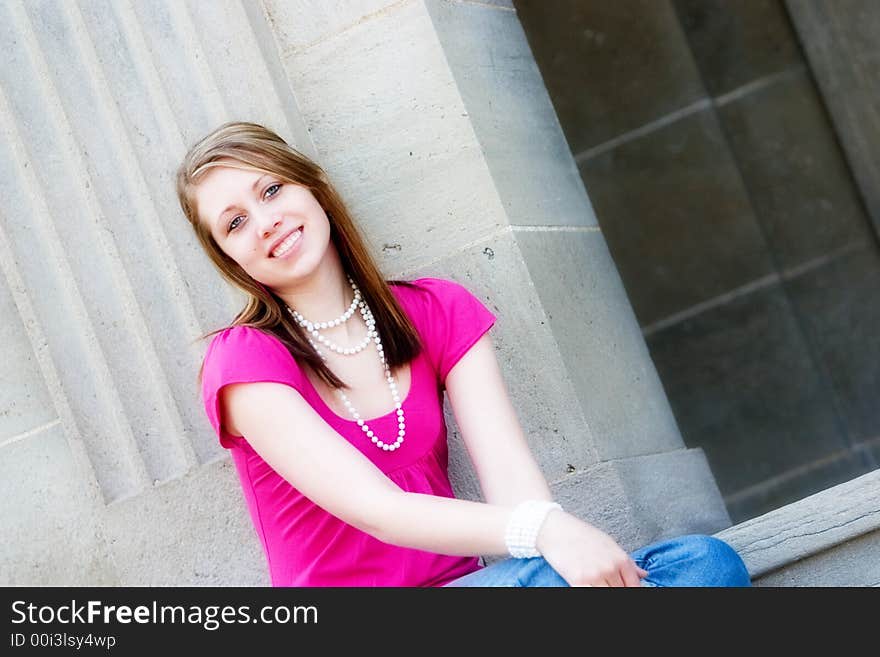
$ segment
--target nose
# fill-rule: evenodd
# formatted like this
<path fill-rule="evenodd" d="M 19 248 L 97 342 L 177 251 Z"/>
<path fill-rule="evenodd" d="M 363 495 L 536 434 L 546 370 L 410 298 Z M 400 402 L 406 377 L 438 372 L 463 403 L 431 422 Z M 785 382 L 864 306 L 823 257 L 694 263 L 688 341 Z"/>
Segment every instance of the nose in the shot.
<path fill-rule="evenodd" d="M 269 217 L 265 222 L 263 226 L 261 232 L 263 238 L 267 237 L 273 233 L 278 227 L 281 224 L 282 220 L 280 216 L 276 217 Z"/>

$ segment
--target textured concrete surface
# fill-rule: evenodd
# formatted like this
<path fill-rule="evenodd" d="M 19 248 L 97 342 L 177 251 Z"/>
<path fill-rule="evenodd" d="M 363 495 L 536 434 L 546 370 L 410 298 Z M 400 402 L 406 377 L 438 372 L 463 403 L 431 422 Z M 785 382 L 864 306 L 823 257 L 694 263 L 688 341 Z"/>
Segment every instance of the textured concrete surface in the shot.
<path fill-rule="evenodd" d="M 690 0 L 628 3 L 626 8 L 564 0 L 552 3 L 520 1 L 516 8 L 579 166 L 603 234 L 642 327 L 687 446 L 704 448 L 734 522 L 753 517 L 876 468 L 880 452 L 878 404 L 876 300 L 864 294 L 875 287 L 880 264 L 874 235 L 850 167 L 872 168 L 868 145 L 874 143 L 876 70 L 872 35 L 880 13 L 871 2 L 853 2 L 844 10 L 830 2 Z M 824 105 L 837 108 L 836 122 L 844 121 L 866 157 L 845 157 Z M 793 29 L 787 11 L 809 24 Z M 528 260 L 536 273 L 546 267 L 546 260 Z M 799 40 L 812 53 L 806 62 Z M 600 445 L 609 432 L 595 431 Z"/>
<path fill-rule="evenodd" d="M 767 587 L 880 587 L 880 531 L 875 530 L 810 557 L 795 562 L 777 571 L 772 572 L 753 581 L 753 585 Z"/>
<path fill-rule="evenodd" d="M 773 262 L 718 119 L 714 112 L 705 108 L 578 163 L 610 249 L 641 325 L 645 327 L 773 273 Z"/>
<path fill-rule="evenodd" d="M 689 533 L 714 533 L 730 524 L 700 450 L 681 450 L 663 454 L 640 456 L 602 462 L 583 470 L 575 470 L 562 479 L 550 483 L 554 496 L 565 510 L 600 528 L 614 538 L 624 549 L 631 551 L 659 540 Z"/>
<path fill-rule="evenodd" d="M 596 448 L 602 460 L 677 449 L 681 446 L 681 436 L 619 277 L 600 233 L 596 231 L 516 231 L 514 235 L 524 255 L 537 292 L 546 311 L 551 329 L 565 356 L 565 364 L 593 434 Z"/>
<path fill-rule="evenodd" d="M 726 540 L 741 554 L 753 578 L 787 567 L 793 563 L 876 531 L 880 524 L 880 469 L 737 525 L 718 533 L 719 538 Z"/>
<path fill-rule="evenodd" d="M 55 423 L 21 440 L 4 445 L 0 451 L 0 530 L 4 538 L 0 558 L 0 582 L 5 586 L 51 586 L 119 585 L 120 581 L 112 555 L 107 548 L 102 525 L 102 506 L 91 493 L 90 486 L 72 453 L 60 424 Z"/>
<path fill-rule="evenodd" d="M 516 14 L 512 11 L 480 3 L 456 3 L 445 0 L 430 0 L 426 5 L 497 190 L 512 225 L 535 226 L 557 225 L 568 226 L 596 226 L 596 220 L 573 158 Z"/>
<path fill-rule="evenodd" d="M 52 400 L 44 381 L 36 358 L 5 278 L 0 277 L 0 317 L 5 318 L 0 324 L 0 445 L 14 437 L 57 419 L 57 414 L 52 406 Z"/>
<path fill-rule="evenodd" d="M 573 153 L 596 147 L 663 116 L 699 101 L 704 94 L 700 76 L 681 32 L 675 12 L 669 1 L 631 0 L 625 3 L 601 2 L 584 2 L 580 0 L 517 0 L 516 6 L 536 59 L 541 63 L 543 76 Z"/>
<path fill-rule="evenodd" d="M 806 69 L 799 67 L 775 83 L 723 105 L 718 111 L 757 217 L 780 269 L 791 270 L 852 244 L 873 241 L 874 237 L 847 163 L 829 123 L 822 100 Z"/>
<path fill-rule="evenodd" d="M 802 60 L 796 36 L 792 30 L 784 4 L 778 0 L 750 0 L 746 2 L 730 2 L 726 0 L 672 0 L 704 84 L 712 96 L 720 96 L 760 78 L 802 65 Z"/>
<path fill-rule="evenodd" d="M 800 43 L 809 60 L 844 149 L 875 229 L 880 235 L 880 131 L 876 128 L 880 122 L 880 110 L 876 101 L 880 88 L 880 70 L 876 65 L 876 36 L 880 30 L 880 5 L 869 0 L 859 0 L 849 3 L 839 3 L 832 0 L 786 0 L 786 6 L 797 31 Z"/>
<path fill-rule="evenodd" d="M 431 265 L 405 273 L 407 277 L 436 276 L 450 278 L 463 284 L 496 315 L 497 321 L 490 333 L 504 378 L 525 435 L 539 464 L 549 481 L 562 477 L 572 464 L 580 469 L 598 462 L 594 435 L 585 419 L 564 362 L 567 357 L 553 336 L 546 313 L 532 285 L 528 269 L 510 231 L 505 232 Z M 466 454 L 451 446 L 450 460 L 458 464 L 467 460 Z M 449 423 L 451 445 L 458 442 L 454 423 Z M 461 481 L 462 490 L 474 489 Z M 451 468 L 457 478 L 459 468 Z"/>
<path fill-rule="evenodd" d="M 824 382 L 784 288 L 778 284 L 743 295 L 652 334 L 647 340 L 688 446 L 704 448 L 732 517 L 738 522 L 756 516 L 865 472 L 860 455 L 849 451 L 849 441 L 839 432 L 838 418 L 828 401 L 830 392 Z"/>
<path fill-rule="evenodd" d="M 301 110 L 324 166 L 343 195 L 383 264 L 391 271 L 407 270 L 455 251 L 496 232 L 508 223 L 484 158 L 430 18 L 422 2 L 401 3 L 322 40 L 305 51 L 286 55 L 283 62 L 299 99 Z"/>
<path fill-rule="evenodd" d="M 119 584 L 127 586 L 269 586 L 269 578 L 265 557 L 246 507 L 235 468 L 229 459 L 224 458 L 202 466 L 190 475 L 157 488 L 149 494 L 137 496 L 108 505 L 103 518 L 109 549 L 117 566 Z"/>

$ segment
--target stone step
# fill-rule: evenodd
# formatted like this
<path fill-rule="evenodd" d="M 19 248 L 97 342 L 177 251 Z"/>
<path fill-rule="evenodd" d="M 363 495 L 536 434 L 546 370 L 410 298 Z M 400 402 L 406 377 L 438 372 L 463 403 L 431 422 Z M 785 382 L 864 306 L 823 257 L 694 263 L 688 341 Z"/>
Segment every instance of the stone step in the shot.
<path fill-rule="evenodd" d="M 742 556 L 756 585 L 773 586 L 875 586 L 880 584 L 880 469 L 719 532 L 716 536 L 730 543 Z"/>

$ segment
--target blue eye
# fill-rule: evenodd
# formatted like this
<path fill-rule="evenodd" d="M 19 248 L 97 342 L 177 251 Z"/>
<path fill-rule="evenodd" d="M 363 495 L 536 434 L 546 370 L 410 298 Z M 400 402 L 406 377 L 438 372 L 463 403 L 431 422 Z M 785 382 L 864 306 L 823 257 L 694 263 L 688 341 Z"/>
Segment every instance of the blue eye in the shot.
<path fill-rule="evenodd" d="M 234 230 L 241 224 L 240 220 L 237 224 L 236 221 L 240 219 L 243 221 L 243 215 L 238 215 L 229 222 L 228 227 L 228 233 Z"/>
<path fill-rule="evenodd" d="M 277 194 L 280 189 L 282 185 L 277 183 L 269 186 L 266 190 L 265 195 L 268 195 L 268 198 L 270 198 L 276 194 Z M 270 194 L 270 190 L 275 190 Z"/>

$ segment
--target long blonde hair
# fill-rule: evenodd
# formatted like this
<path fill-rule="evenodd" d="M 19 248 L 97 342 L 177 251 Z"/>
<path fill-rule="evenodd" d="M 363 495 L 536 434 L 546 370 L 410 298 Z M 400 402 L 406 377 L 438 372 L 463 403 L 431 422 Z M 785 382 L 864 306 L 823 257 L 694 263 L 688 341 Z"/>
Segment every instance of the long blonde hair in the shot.
<path fill-rule="evenodd" d="M 307 187 L 325 211 L 330 224 L 330 237 L 338 252 L 345 271 L 358 286 L 365 301 L 373 313 L 389 367 L 393 369 L 408 362 L 420 353 L 422 347 L 417 332 L 390 289 L 389 284 L 412 286 L 408 281 L 385 281 L 343 202 L 321 167 L 289 145 L 275 133 L 258 124 L 243 122 L 230 122 L 221 126 L 196 143 L 186 155 L 177 172 L 176 186 L 179 203 L 206 253 L 225 279 L 248 296 L 246 304 L 229 326 L 246 325 L 274 334 L 287 348 L 298 363 L 307 365 L 327 384 L 335 388 L 348 388 L 346 384 L 335 376 L 308 342 L 303 330 L 291 317 L 282 300 L 248 274 L 219 247 L 206 223 L 199 219 L 194 190 L 204 174 L 212 168 L 226 165 L 219 160 L 231 160 L 240 167 L 276 176 L 284 182 Z M 209 332 L 204 338 L 225 330 L 228 326 Z"/>

